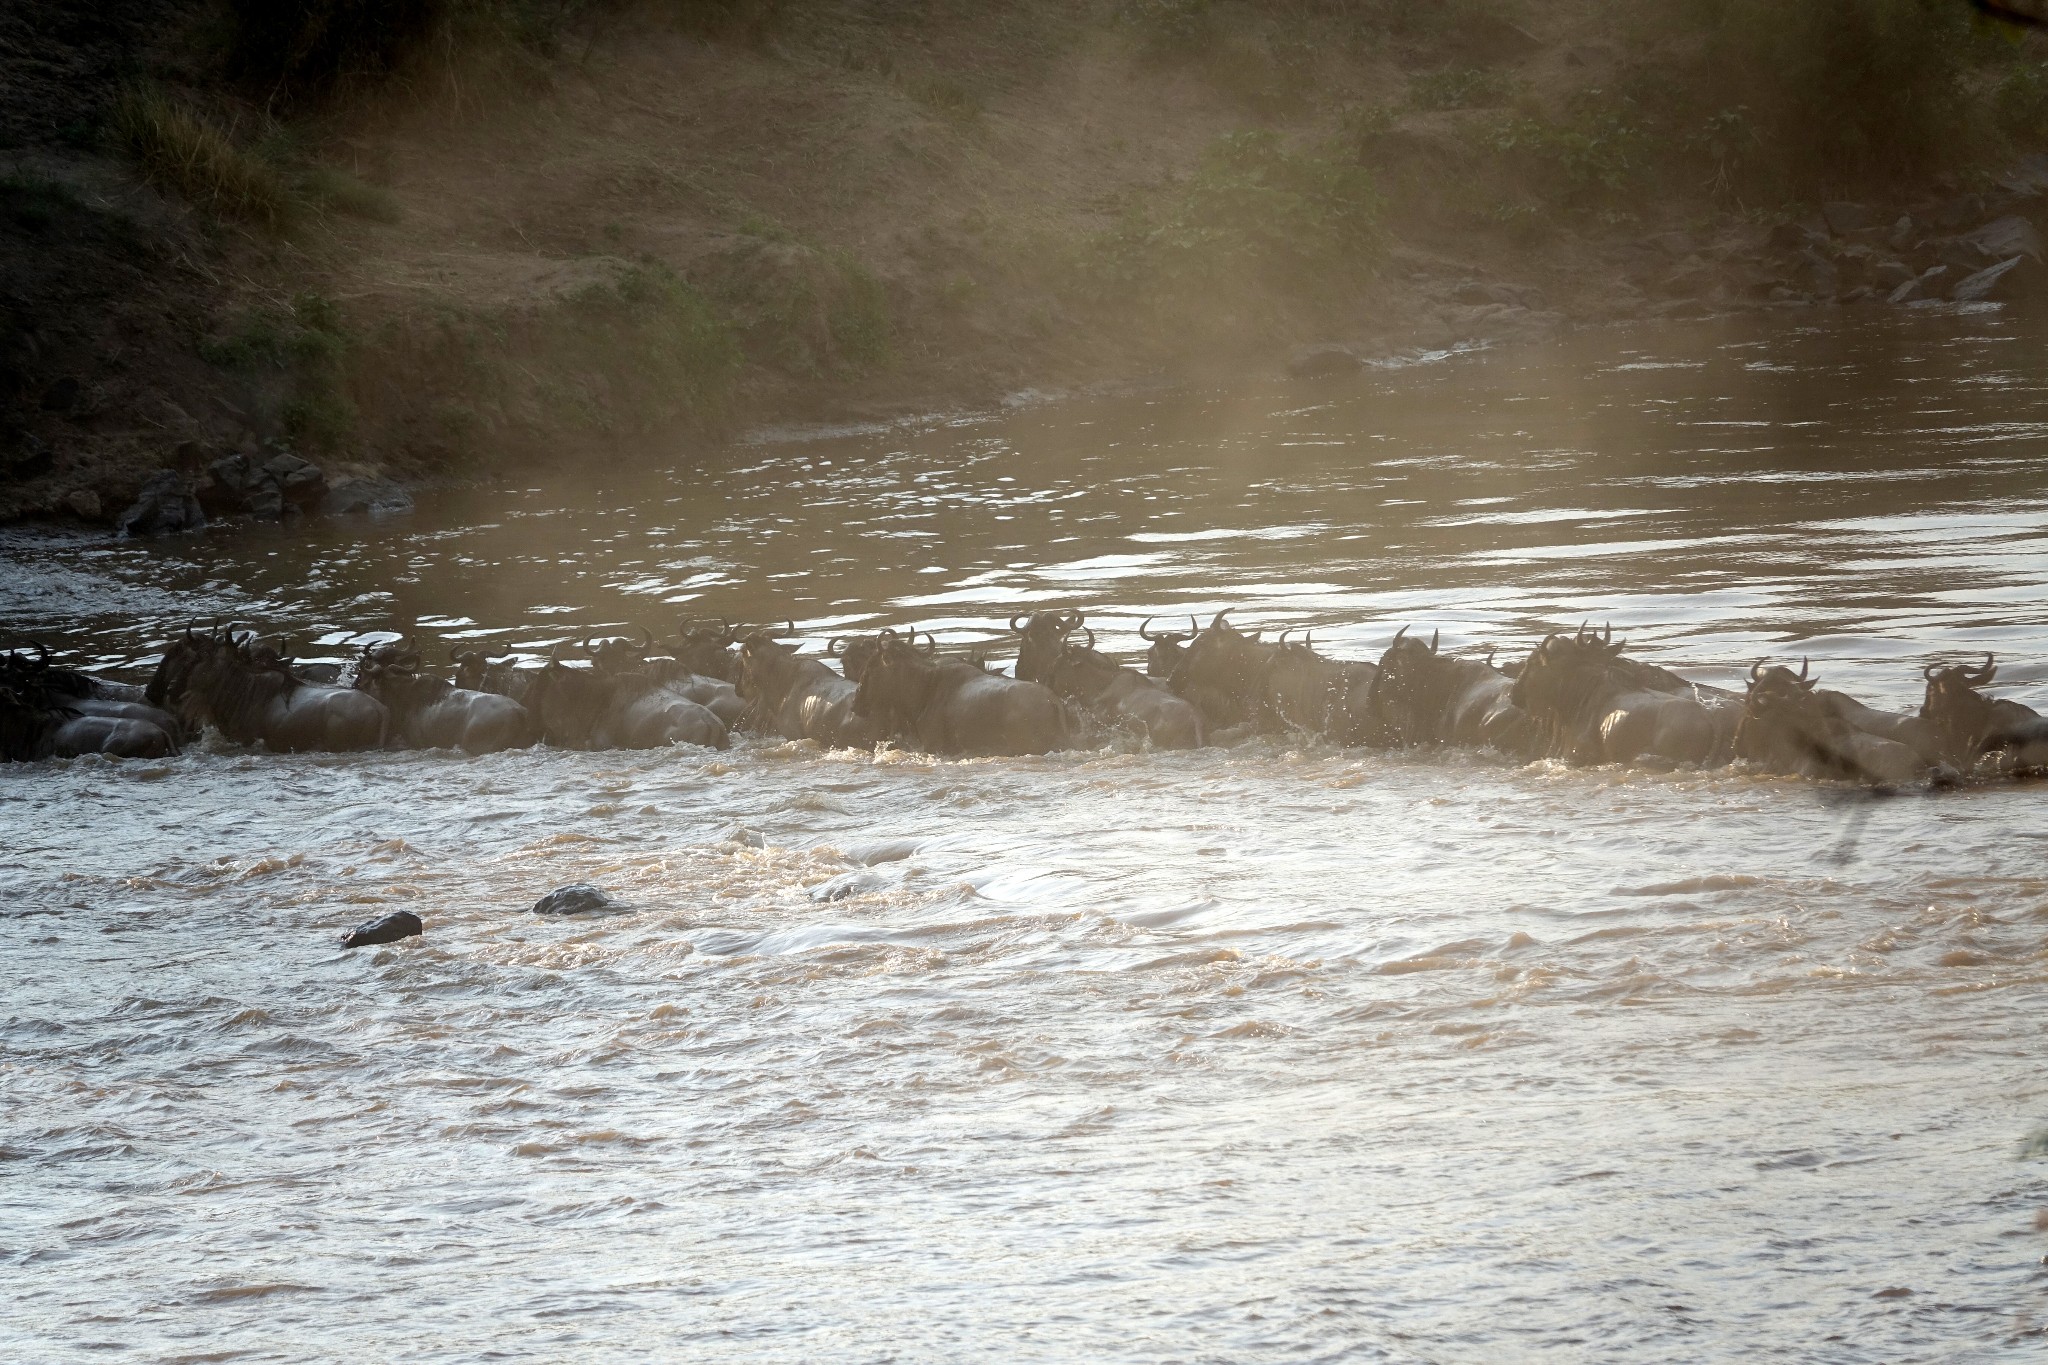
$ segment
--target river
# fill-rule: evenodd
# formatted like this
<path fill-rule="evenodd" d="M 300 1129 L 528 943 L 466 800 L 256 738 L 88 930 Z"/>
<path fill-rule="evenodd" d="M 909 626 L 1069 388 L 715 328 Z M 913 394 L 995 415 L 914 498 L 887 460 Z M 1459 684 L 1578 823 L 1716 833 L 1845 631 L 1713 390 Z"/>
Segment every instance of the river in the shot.
<path fill-rule="evenodd" d="M 2023 1154 L 2048 1119 L 2048 792 L 2025 784 L 1885 797 L 1733 771 L 1640 773 L 1260 741 L 1225 750 L 955 762 L 746 740 L 727 753 L 275 756 L 206 743 L 166 763 L 79 761 L 0 769 L 0 895 L 9 961 L 0 1026 L 0 1347 L 11 1360 L 1552 1361 L 2038 1359 L 2048 1348 L 2048 1166 Z M 1091 395 L 877 428 L 779 433 L 673 469 L 430 495 L 411 520 L 132 544 L 19 535 L 0 544 L 0 621 L 106 667 L 136 669 L 188 618 L 241 620 L 338 659 L 366 629 L 534 652 L 565 636 L 693 614 L 793 621 L 809 636 L 915 622 L 960 645 L 1041 603 L 1084 607 L 1105 648 L 1133 653 L 1142 617 L 1235 608 L 1244 625 L 1311 627 L 1326 653 L 1375 658 L 1399 624 L 1442 630 L 1445 648 L 1525 652 L 1546 629 L 1612 621 L 1635 655 L 1724 686 L 1767 653 L 1881 704 L 1914 705 L 1923 662 L 1998 652 L 2000 693 L 2048 708 L 2048 339 L 1999 311 L 1841 312 L 1579 334 L 1545 347 L 1439 358 L 1319 383 Z M 561 923 L 524 912 L 548 888 L 587 879 L 631 902 L 633 914 Z M 426 919 L 424 939 L 344 953 L 338 931 L 396 907 Z"/>

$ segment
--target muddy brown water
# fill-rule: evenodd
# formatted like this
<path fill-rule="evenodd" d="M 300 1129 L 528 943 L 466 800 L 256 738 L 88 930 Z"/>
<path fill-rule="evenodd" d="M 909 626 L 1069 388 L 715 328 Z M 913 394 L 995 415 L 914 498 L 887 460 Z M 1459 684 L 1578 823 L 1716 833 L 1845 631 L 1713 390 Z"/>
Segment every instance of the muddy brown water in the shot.
<path fill-rule="evenodd" d="M 2047 1117 L 2048 788 L 2016 786 L 1884 799 L 1737 772 L 1632 773 L 1259 742 L 1226 751 L 953 762 L 748 741 L 728 753 L 274 756 L 209 743 L 165 764 L 57 763 L 0 770 L 0 895 L 8 957 L 0 1031 L 0 1346 L 11 1359 L 806 1360 L 1929 1360 L 2038 1358 L 2048 1317 L 2048 1166 L 2022 1154 Z M 105 666 L 136 667 L 184 620 L 230 618 L 291 634 L 304 657 L 342 656 L 357 632 L 413 622 L 422 636 L 536 652 L 565 635 L 693 613 L 794 620 L 810 634 L 918 622 L 961 644 L 1029 605 L 1081 605 L 1114 649 L 1143 615 L 1238 607 L 1246 624 L 1311 626 L 1328 653 L 1372 658 L 1401 623 L 1442 628 L 1446 648 L 1524 650 L 1548 627 L 1611 620 L 1647 659 L 1728 685 L 1755 656 L 1810 657 L 1830 684 L 1904 706 L 1926 660 L 1997 650 L 2003 694 L 2048 707 L 2048 372 L 2039 332 L 1984 312 L 1825 316 L 1608 333 L 1305 385 L 1084 397 L 866 431 L 780 433 L 727 458 L 576 491 L 541 485 L 433 497 L 407 522 L 131 545 L 18 537 L 0 546 L 4 621 Z M 637 907 L 617 917 L 553 923 L 523 912 L 546 889 L 587 879 Z M 425 939 L 345 954 L 338 931 L 396 907 L 424 916 Z"/>

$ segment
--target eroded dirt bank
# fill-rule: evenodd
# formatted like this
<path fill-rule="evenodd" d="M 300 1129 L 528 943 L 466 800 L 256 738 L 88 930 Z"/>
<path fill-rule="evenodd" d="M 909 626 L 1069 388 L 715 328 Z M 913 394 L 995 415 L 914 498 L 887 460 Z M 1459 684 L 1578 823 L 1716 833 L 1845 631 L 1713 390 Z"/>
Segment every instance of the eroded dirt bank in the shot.
<path fill-rule="evenodd" d="M 2025 157 L 2047 83 L 2034 50 L 1899 3 L 1921 29 L 1861 33 L 1852 21 L 1799 29 L 1728 0 L 1712 24 L 1588 1 L 1448 5 L 1422 19 L 1394 7 L 1062 0 L 572 6 L 545 28 L 508 29 L 503 5 L 427 5 L 415 43 L 317 68 L 339 7 L 309 5 L 273 51 L 238 4 L 129 0 L 88 21 L 33 3 L 1 17 L 0 156 L 0 517 L 119 522 L 148 486 L 138 531 L 239 514 L 269 517 L 404 505 L 394 481 L 488 477 L 530 463 L 647 459 L 754 424 L 981 405 L 1010 392 L 1141 378 L 1340 371 L 1381 354 L 1525 338 L 1600 320 L 1741 308 L 2029 299 L 2048 175 Z M 1857 142 L 1799 141 L 1798 88 L 1882 83 Z M 1735 89 L 1746 43 L 1822 67 Z"/>

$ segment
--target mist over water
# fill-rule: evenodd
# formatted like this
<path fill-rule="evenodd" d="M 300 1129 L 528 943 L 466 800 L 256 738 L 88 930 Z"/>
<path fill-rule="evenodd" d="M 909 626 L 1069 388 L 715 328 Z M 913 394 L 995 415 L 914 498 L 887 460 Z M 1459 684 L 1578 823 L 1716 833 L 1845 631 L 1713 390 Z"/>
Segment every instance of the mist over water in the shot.
<path fill-rule="evenodd" d="M 1654 774 L 1259 742 L 1228 750 L 955 762 L 750 741 L 729 752 L 272 755 L 204 745 L 167 764 L 78 762 L 0 768 L 0 894 L 12 968 L 0 1015 L 0 1279 L 16 1358 L 975 1360 L 2021 1359 L 2043 1348 L 2048 1181 L 2019 1148 L 2048 1117 L 2039 1022 L 2048 978 L 2048 793 L 2026 785 L 1884 798 L 1733 771 Z M 1236 608 L 1245 625 L 1311 626 L 1326 653 L 1373 658 L 1402 623 L 1517 656 L 1553 627 L 1612 621 L 1642 658 L 1729 685 L 1760 655 L 1810 658 L 1829 683 L 1891 706 L 1917 703 L 1921 662 L 1995 649 L 2003 694 L 2048 708 L 2048 371 L 2040 338 L 1997 313 L 1841 315 L 1613 332 L 1315 384 L 1089 397 L 871 430 L 791 436 L 643 477 L 438 495 L 409 522 L 144 543 L 9 541 L 0 618 L 108 665 L 138 665 L 188 619 L 233 618 L 334 658 L 375 628 L 538 652 L 565 636 L 698 614 L 795 622 L 812 635 L 915 622 L 963 644 L 1034 604 L 1084 607 L 1107 649 L 1130 652 L 1142 617 Z M 566 923 L 524 913 L 544 890 L 598 881 L 637 910 Z M 344 954 L 339 930 L 397 907 L 427 920 L 424 940 Z"/>

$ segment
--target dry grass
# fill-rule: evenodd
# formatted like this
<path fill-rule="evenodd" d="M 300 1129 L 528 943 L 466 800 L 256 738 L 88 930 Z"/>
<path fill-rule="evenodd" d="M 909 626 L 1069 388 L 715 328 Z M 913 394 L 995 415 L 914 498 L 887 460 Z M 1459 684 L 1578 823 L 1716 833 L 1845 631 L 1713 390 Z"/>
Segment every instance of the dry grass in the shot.
<path fill-rule="evenodd" d="M 159 91 L 135 88 L 125 91 L 117 105 L 115 125 L 118 136 L 152 180 L 199 206 L 226 216 L 280 228 L 300 210 L 299 199 L 286 177 L 262 157 L 237 145 L 228 134 L 191 107 Z"/>

